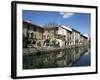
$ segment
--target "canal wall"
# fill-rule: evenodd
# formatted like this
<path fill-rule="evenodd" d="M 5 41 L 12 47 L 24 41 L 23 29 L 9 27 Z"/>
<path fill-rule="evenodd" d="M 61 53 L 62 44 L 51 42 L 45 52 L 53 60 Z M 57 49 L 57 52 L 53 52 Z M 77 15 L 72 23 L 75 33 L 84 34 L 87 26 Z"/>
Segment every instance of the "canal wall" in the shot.
<path fill-rule="evenodd" d="M 88 47 L 90 45 L 76 45 L 78 46 L 74 45 L 73 46 L 69 46 L 61 48 L 59 47 L 50 47 L 38 48 L 23 48 L 23 55 L 34 54 L 41 52 L 44 53 L 42 52 L 50 53 L 48 52 L 60 51 L 68 49 L 78 48 L 83 47 Z"/>

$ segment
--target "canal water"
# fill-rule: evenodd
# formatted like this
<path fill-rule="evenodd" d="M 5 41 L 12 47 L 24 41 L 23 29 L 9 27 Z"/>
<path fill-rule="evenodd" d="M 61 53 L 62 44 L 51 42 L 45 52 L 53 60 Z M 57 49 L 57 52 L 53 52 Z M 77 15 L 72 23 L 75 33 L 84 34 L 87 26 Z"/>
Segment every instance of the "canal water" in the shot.
<path fill-rule="evenodd" d="M 60 50 L 49 52 L 40 52 L 32 54 L 24 55 L 23 56 L 23 69 L 31 69 L 46 68 L 51 68 L 66 67 L 77 67 L 90 66 L 91 64 L 91 53 L 89 48 L 87 47 L 81 47 L 79 48 L 70 48 L 62 50 L 58 51 Z"/>

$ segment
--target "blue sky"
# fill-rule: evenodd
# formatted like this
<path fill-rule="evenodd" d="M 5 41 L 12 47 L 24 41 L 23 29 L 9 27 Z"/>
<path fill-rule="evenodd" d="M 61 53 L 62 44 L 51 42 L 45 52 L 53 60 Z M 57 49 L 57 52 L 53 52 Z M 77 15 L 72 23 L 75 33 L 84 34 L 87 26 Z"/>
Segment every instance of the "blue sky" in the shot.
<path fill-rule="evenodd" d="M 91 24 L 90 26 L 91 22 L 90 24 L 91 16 L 89 13 L 78 13 L 64 12 L 58 12 L 44 11 L 35 11 L 27 10 L 23 10 L 23 20 L 31 20 L 33 24 L 42 25 L 49 23 L 55 22 L 53 23 L 64 25 L 62 24 L 69 25 L 73 28 L 81 32 L 82 33 L 86 33 L 90 34 L 90 28 Z"/>

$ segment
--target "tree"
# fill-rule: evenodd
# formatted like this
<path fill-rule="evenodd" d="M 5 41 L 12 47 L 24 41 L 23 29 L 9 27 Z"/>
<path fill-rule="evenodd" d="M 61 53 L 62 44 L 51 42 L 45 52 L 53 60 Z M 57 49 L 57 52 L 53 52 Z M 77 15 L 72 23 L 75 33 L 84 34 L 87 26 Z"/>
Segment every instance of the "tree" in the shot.
<path fill-rule="evenodd" d="M 43 26 L 45 27 L 58 27 L 59 25 L 54 22 L 50 22 L 52 23 L 48 23 Z"/>

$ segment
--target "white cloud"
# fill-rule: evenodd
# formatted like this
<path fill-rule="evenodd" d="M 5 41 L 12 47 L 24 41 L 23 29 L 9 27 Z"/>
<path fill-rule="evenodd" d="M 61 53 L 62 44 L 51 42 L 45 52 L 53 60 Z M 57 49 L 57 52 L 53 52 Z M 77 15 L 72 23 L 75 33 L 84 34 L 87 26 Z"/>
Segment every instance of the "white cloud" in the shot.
<path fill-rule="evenodd" d="M 60 14 L 61 14 L 63 18 L 68 18 L 72 17 L 75 13 L 65 12 L 60 12 Z"/>

